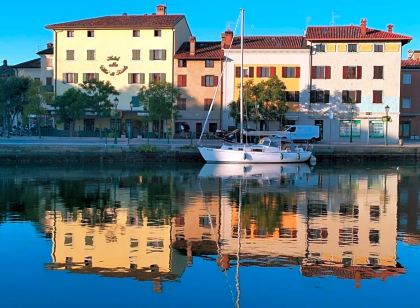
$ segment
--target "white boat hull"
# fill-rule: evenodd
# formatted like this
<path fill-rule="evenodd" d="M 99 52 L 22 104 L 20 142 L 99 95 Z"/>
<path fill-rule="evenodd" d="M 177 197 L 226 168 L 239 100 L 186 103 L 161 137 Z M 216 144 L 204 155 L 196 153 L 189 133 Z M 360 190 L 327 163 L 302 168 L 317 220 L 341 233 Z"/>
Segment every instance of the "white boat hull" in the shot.
<path fill-rule="evenodd" d="M 263 152 L 253 151 L 249 148 L 244 147 L 242 150 L 234 149 L 235 150 L 219 148 L 198 147 L 200 153 L 206 162 L 229 163 L 243 163 L 241 164 L 250 163 L 298 163 L 307 162 L 312 156 L 312 151 L 286 152 L 288 151 L 276 152 Z"/>

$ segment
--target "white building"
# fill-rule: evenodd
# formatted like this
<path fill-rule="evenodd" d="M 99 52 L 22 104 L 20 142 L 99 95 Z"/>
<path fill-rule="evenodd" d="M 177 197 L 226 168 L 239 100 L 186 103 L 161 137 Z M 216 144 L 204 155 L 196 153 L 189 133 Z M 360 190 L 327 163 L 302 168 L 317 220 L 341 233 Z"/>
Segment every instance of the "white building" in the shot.
<path fill-rule="evenodd" d="M 321 127 L 325 137 L 334 141 L 348 141 L 368 143 L 384 143 L 387 135 L 390 143 L 398 142 L 399 120 L 401 48 L 410 41 L 411 37 L 394 33 L 392 24 L 388 26 L 388 31 L 384 31 L 367 28 L 367 21 L 363 19 L 360 26 L 334 26 L 308 27 L 306 34 L 307 41 L 312 50 L 310 62 L 311 70 L 311 77 L 310 88 L 312 93 L 310 103 L 305 106 L 305 111 L 308 115 L 308 124 L 316 124 Z M 390 121 L 386 122 L 386 105 L 389 109 Z"/>

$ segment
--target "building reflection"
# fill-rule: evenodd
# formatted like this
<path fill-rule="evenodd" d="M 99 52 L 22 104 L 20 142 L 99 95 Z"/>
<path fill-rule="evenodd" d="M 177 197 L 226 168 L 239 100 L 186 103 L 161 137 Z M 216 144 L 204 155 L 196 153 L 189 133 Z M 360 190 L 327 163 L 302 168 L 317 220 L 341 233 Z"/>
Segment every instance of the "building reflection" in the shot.
<path fill-rule="evenodd" d="M 154 282 L 154 291 L 162 291 L 162 281 L 175 280 L 181 277 L 186 268 L 193 265 L 193 256 L 204 256 L 212 258 L 222 270 L 229 270 L 235 265 L 238 251 L 238 238 L 240 238 L 240 266 L 288 267 L 299 266 L 302 276 L 309 277 L 331 276 L 354 280 L 357 288 L 363 279 L 379 278 L 383 279 L 404 273 L 404 269 L 397 261 L 397 212 L 399 175 L 388 171 L 366 172 L 361 169 L 338 169 L 333 173 L 321 169 L 314 172 L 306 165 L 268 166 L 211 166 L 205 165 L 199 176 L 181 172 L 163 176 L 141 176 L 113 179 L 105 183 L 85 184 L 81 191 L 82 196 L 73 196 L 78 200 L 87 199 L 86 195 L 103 200 L 84 207 L 57 206 L 45 211 L 45 232 L 53 241 L 51 269 L 116 277 L 130 277 Z M 63 204 L 64 191 L 68 185 L 58 185 L 60 200 Z"/>

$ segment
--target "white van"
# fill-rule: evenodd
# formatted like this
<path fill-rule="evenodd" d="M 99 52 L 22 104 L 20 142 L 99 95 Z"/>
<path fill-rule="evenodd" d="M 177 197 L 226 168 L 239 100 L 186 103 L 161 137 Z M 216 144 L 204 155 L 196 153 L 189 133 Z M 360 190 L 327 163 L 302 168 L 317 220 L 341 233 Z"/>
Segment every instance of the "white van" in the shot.
<path fill-rule="evenodd" d="M 309 141 L 313 142 L 313 143 L 320 140 L 320 135 L 319 126 L 313 125 L 286 125 L 283 130 L 275 134 L 277 135 L 277 136 L 289 139 L 295 141 L 305 141 L 303 142 Z"/>

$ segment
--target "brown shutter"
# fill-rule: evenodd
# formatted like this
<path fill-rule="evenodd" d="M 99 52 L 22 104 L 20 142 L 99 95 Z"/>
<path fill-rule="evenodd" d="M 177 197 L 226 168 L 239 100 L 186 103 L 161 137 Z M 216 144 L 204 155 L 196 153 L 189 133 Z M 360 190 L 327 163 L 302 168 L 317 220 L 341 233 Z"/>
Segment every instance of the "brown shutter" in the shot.
<path fill-rule="evenodd" d="M 202 76 L 201 79 L 201 86 L 205 86 L 205 84 L 206 76 Z"/>
<path fill-rule="evenodd" d="M 324 103 L 329 103 L 330 92 L 329 90 L 325 90 L 324 93 Z"/>
<path fill-rule="evenodd" d="M 166 74 L 165 73 L 161 73 L 160 76 L 160 81 L 162 82 L 166 82 Z"/>
<path fill-rule="evenodd" d="M 343 66 L 343 79 L 349 79 L 347 78 L 348 74 L 348 67 L 347 66 Z"/>
<path fill-rule="evenodd" d="M 362 79 L 362 67 L 361 66 L 357 66 L 357 79 Z"/>
<path fill-rule="evenodd" d="M 240 78 L 241 76 L 241 67 L 236 67 L 235 70 L 235 77 Z"/>
<path fill-rule="evenodd" d="M 85 73 L 83 73 L 83 82 L 89 81 L 86 79 L 88 79 L 87 76 L 87 74 Z"/>
<path fill-rule="evenodd" d="M 182 75 L 177 75 L 177 85 L 178 87 L 182 87 L 183 86 L 182 81 Z"/>
<path fill-rule="evenodd" d="M 154 50 L 150 50 L 149 52 L 149 56 L 150 60 L 155 60 L 153 58 Z"/>
<path fill-rule="evenodd" d="M 300 67 L 296 67 L 296 78 L 300 78 L 300 71 L 301 71 Z"/>
<path fill-rule="evenodd" d="M 331 66 L 325 66 L 325 79 L 331 79 Z"/>
<path fill-rule="evenodd" d="M 284 67 L 282 69 L 282 77 L 285 78 L 287 77 L 287 69 L 288 68 Z"/>
<path fill-rule="evenodd" d="M 361 103 L 361 90 L 357 90 L 356 92 L 357 94 L 356 99 L 356 103 Z"/>
<path fill-rule="evenodd" d="M 261 77 L 262 73 L 262 67 L 257 67 L 257 77 Z"/>
<path fill-rule="evenodd" d="M 271 77 L 275 76 L 276 72 L 276 67 L 270 67 L 270 77 Z"/>
<path fill-rule="evenodd" d="M 312 66 L 311 71 L 311 75 L 312 79 L 317 79 L 316 72 L 317 68 L 316 66 Z"/>
<path fill-rule="evenodd" d="M 254 77 L 254 67 L 249 67 L 249 77 L 252 78 Z"/>
<path fill-rule="evenodd" d="M 214 76 L 213 79 L 213 86 L 217 86 L 218 84 L 218 76 Z"/>

